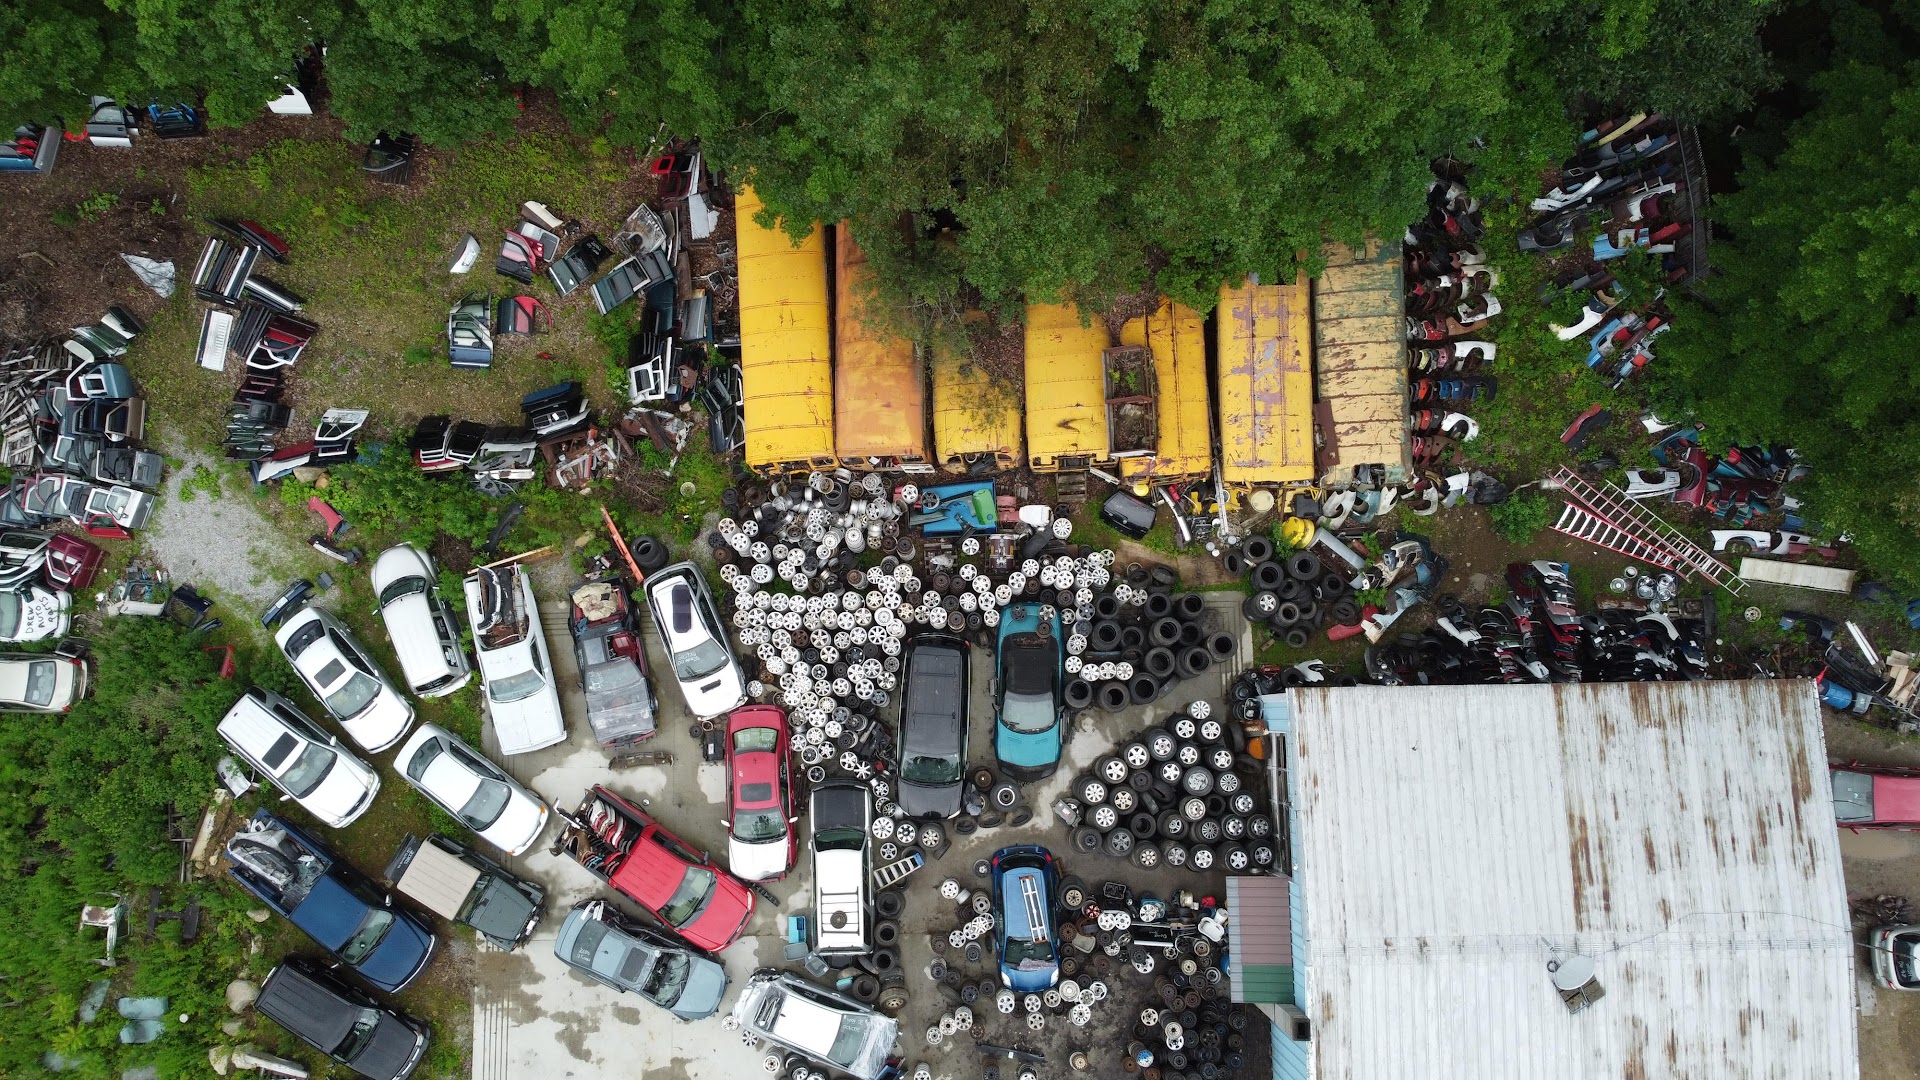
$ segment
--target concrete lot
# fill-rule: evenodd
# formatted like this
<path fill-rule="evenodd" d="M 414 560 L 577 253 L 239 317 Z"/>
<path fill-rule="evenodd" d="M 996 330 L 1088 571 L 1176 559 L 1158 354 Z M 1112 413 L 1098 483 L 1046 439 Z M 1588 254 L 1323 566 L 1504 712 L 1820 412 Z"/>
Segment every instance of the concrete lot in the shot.
<path fill-rule="evenodd" d="M 549 889 L 549 915 L 528 945 L 516 953 L 483 952 L 478 959 L 474 1006 L 475 1080 L 522 1077 L 641 1080 L 762 1075 L 762 1055 L 720 1026 L 720 1017 L 684 1024 L 634 996 L 619 994 L 568 970 L 552 953 L 552 940 L 567 909 L 579 899 L 613 894 L 575 863 L 548 854 L 543 843 L 515 862 L 518 870 Z M 936 888 L 942 878 L 955 877 L 968 890 L 984 886 L 973 865 L 1007 843 L 1039 843 L 1064 856 L 1066 831 L 1046 809 L 1081 768 L 1131 734 L 1197 698 L 1221 703 L 1229 673 L 1218 668 L 1178 686 L 1158 703 L 1115 714 L 1092 712 L 1082 716 L 1069 743 L 1067 762 L 1056 776 L 1025 793 L 1035 818 L 1023 828 L 1001 827 L 954 839 L 946 853 L 907 881 L 902 962 L 912 1000 L 899 1018 L 906 1064 L 928 1063 L 936 1076 L 977 1077 L 983 1063 L 966 1032 L 929 1050 L 923 1034 L 952 1003 L 926 977 L 934 945 L 965 920 Z M 692 843 L 723 853 L 725 779 L 721 766 L 702 764 L 689 717 L 673 686 L 657 684 L 664 717 L 650 747 L 674 753 L 673 765 L 612 770 L 588 730 L 562 604 L 566 582 L 550 571 L 535 576 L 571 735 L 570 742 L 531 754 L 498 760 L 548 801 L 571 810 L 589 786 L 599 782 L 640 802 L 667 826 Z M 987 1042 L 1043 1052 L 1051 1063 L 1041 1075 L 1066 1075 L 1066 1055 L 1078 1048 L 1093 1055 L 1093 1075 L 1117 1076 L 1130 1027 L 1152 991 L 1152 980 L 1120 962 L 1106 978 L 1112 993 L 1085 1029 L 1052 1017 L 1043 1033 L 1029 1032 L 1023 1015 L 1001 1017 L 985 999 L 974 1010 Z M 785 914 L 806 914 L 810 880 L 805 844 L 794 873 L 769 888 L 782 901 L 776 911 L 762 900 L 743 938 L 721 956 L 736 984 L 757 967 L 782 965 Z M 1101 856 L 1062 859 L 1064 871 L 1094 887 L 1110 876 L 1162 898 L 1184 888 L 1198 895 L 1219 895 L 1223 877 L 1163 868 L 1150 872 Z M 991 762 L 990 650 L 974 649 L 970 760 Z M 1209 594 L 1211 619 L 1241 634 L 1243 661 L 1251 652 L 1236 593 Z M 995 975 L 991 946 L 977 965 L 949 952 L 947 960 L 976 984 Z M 1264 1021 L 1255 1021 L 1247 1039 L 1264 1070 Z M 653 671 L 666 670 L 657 640 L 649 629 L 648 641 Z"/>

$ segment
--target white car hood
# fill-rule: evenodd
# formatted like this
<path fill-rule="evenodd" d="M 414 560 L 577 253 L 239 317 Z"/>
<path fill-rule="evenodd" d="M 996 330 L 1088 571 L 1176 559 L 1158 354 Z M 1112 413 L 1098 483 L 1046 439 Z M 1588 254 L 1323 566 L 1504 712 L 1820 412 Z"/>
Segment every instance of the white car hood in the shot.
<path fill-rule="evenodd" d="M 732 709 L 744 699 L 745 691 L 738 665 L 730 662 L 719 670 L 701 679 L 686 681 L 676 679 L 687 702 L 688 708 L 696 717 L 705 718 L 719 716 Z"/>
<path fill-rule="evenodd" d="M 734 876 L 750 881 L 763 881 L 778 877 L 788 870 L 787 860 L 788 842 L 786 837 L 764 843 L 748 843 L 729 836 L 729 869 Z"/>
<path fill-rule="evenodd" d="M 518 856 L 538 841 L 549 815 L 548 809 L 543 803 L 527 798 L 516 790 L 493 825 L 479 835 L 511 856 Z"/>
<path fill-rule="evenodd" d="M 361 714 L 351 720 L 341 721 L 341 726 L 353 741 L 371 753 L 380 753 L 396 744 L 406 733 L 414 718 L 413 708 L 384 685 L 381 691 Z"/>
<path fill-rule="evenodd" d="M 319 788 L 297 802 L 331 827 L 343 827 L 359 817 L 373 802 L 372 796 L 378 792 L 381 783 L 377 774 L 362 771 L 352 759 L 341 752 Z"/>
<path fill-rule="evenodd" d="M 559 698 L 552 681 L 548 680 L 541 691 L 519 701 L 502 703 L 486 698 L 486 710 L 493 724 L 501 753 L 509 755 L 528 752 L 561 742 L 567 738 Z"/>

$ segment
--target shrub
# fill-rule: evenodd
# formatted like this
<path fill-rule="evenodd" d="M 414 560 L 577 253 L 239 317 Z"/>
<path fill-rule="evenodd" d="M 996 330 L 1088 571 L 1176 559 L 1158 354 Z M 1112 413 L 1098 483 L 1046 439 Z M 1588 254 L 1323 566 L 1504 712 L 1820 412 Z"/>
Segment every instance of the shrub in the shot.
<path fill-rule="evenodd" d="M 1537 493 L 1527 493 L 1514 496 L 1490 508 L 1491 525 L 1494 531 L 1511 544 L 1524 545 L 1531 542 L 1535 535 L 1550 524 L 1554 516 L 1554 503 L 1545 496 Z"/>

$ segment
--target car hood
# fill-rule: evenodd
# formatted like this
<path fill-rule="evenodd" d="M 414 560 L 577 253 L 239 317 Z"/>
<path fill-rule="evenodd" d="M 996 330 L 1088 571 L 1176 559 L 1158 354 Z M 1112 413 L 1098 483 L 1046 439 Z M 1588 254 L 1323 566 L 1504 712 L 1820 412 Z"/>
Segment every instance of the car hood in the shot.
<path fill-rule="evenodd" d="M 956 816 L 961 810 L 964 782 L 958 781 L 948 784 L 926 784 L 902 780 L 897 782 L 896 793 L 898 805 L 907 815 L 918 818 L 946 818 Z"/>
<path fill-rule="evenodd" d="M 588 719 L 596 740 L 605 748 L 645 738 L 655 733 L 655 717 L 651 693 L 644 683 L 614 691 L 591 692 L 587 694 Z"/>
<path fill-rule="evenodd" d="M 690 711 L 697 717 L 705 718 L 722 715 L 738 704 L 744 697 L 744 687 L 737 664 L 729 663 L 704 678 L 690 681 L 677 680 Z"/>
<path fill-rule="evenodd" d="M 535 844 L 543 830 L 549 816 L 548 806 L 536 800 L 524 799 L 517 792 L 508 801 L 499 818 L 481 835 L 488 841 L 512 856 L 518 856 Z"/>
<path fill-rule="evenodd" d="M 1001 966 L 1001 973 L 1009 989 L 1019 993 L 1042 992 L 1052 988 L 1058 980 L 1059 968 L 1057 964 L 1022 967 Z"/>
<path fill-rule="evenodd" d="M 370 753 L 381 753 L 396 744 L 406 733 L 414 718 L 413 709 L 395 693 L 385 687 L 361 713 L 350 720 L 341 720 L 341 726 L 354 741 Z"/>
<path fill-rule="evenodd" d="M 19 625 L 12 637 L 6 640 L 25 642 L 41 640 L 66 633 L 70 625 L 70 617 L 67 611 L 63 610 L 56 595 L 35 585 L 23 592 L 20 598 L 21 609 Z"/>
<path fill-rule="evenodd" d="M 396 1080 L 410 1073 L 424 1050 L 426 1037 L 394 1017 L 382 1017 L 365 1049 L 349 1064 L 354 1070 L 376 1080 Z"/>
<path fill-rule="evenodd" d="M 1056 724 L 1048 731 L 1036 733 L 1014 732 L 996 723 L 994 740 L 996 757 L 1003 763 L 1024 768 L 1034 768 L 1055 765 L 1060 757 L 1062 724 Z"/>
<path fill-rule="evenodd" d="M 502 754 L 518 754 L 532 751 L 564 741 L 566 734 L 559 698 L 549 680 L 541 691 L 519 701 L 504 703 L 486 699 L 486 709 L 494 725 L 496 738 Z"/>
<path fill-rule="evenodd" d="M 686 983 L 678 999 L 671 1008 L 674 1015 L 684 1020 L 697 1020 L 713 1015 L 718 1010 L 729 980 L 724 968 L 717 962 L 696 955 L 691 957 L 691 966 Z"/>
<path fill-rule="evenodd" d="M 318 788 L 299 801 L 300 805 L 332 827 L 342 827 L 358 817 L 371 803 L 380 786 L 379 775 L 364 771 L 342 752 Z"/>
<path fill-rule="evenodd" d="M 680 930 L 682 936 L 696 947 L 717 953 L 738 939 L 754 907 L 754 896 L 743 884 L 725 872 L 718 872 L 713 894 L 704 910 L 694 921 Z"/>
<path fill-rule="evenodd" d="M 751 843 L 730 837 L 728 866 L 733 875 L 747 881 L 762 881 L 778 877 L 787 873 L 789 844 L 787 837 L 765 842 Z"/>
<path fill-rule="evenodd" d="M 434 949 L 435 941 L 432 935 L 409 915 L 396 911 L 395 921 L 382 941 L 354 970 L 377 988 L 386 992 L 394 992 L 405 986 L 425 967 Z"/>

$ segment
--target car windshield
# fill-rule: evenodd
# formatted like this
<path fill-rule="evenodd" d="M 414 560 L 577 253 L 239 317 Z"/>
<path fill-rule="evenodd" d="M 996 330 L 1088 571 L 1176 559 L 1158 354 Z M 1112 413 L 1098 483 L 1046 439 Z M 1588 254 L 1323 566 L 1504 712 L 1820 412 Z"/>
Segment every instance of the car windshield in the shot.
<path fill-rule="evenodd" d="M 1839 823 L 1865 822 L 1873 819 L 1873 777 L 1868 774 L 1843 770 L 1834 770 L 1830 773 L 1833 798 Z"/>
<path fill-rule="evenodd" d="M 341 687 L 326 697 L 325 701 L 330 712 L 338 718 L 351 718 L 363 711 L 379 693 L 380 683 L 363 673 L 355 672 Z"/>
<path fill-rule="evenodd" d="M 686 984 L 691 965 L 690 957 L 681 952 L 663 952 L 655 964 L 646 981 L 639 989 L 642 994 L 665 1007 L 671 1007 L 679 998 Z"/>
<path fill-rule="evenodd" d="M 844 1067 L 852 1064 L 866 1043 L 871 1023 L 871 1017 L 848 1013 L 842 1015 L 840 1026 L 827 1055 L 831 1061 Z"/>
<path fill-rule="evenodd" d="M 279 783 L 283 789 L 296 798 L 305 796 L 316 790 L 335 764 L 336 756 L 330 749 L 309 742 L 296 762 L 280 778 Z"/>
<path fill-rule="evenodd" d="M 816 850 L 837 850 L 841 849 L 856 850 L 864 846 L 866 835 L 864 830 L 851 828 L 826 829 L 815 833 L 813 837 L 813 843 Z"/>
<path fill-rule="evenodd" d="M 1024 695 L 1009 692 L 1005 697 L 1002 708 L 1002 723 L 1010 730 L 1022 733 L 1040 733 L 1051 729 L 1058 720 L 1052 696 Z"/>
<path fill-rule="evenodd" d="M 48 706 L 52 701 L 57 680 L 57 665 L 50 661 L 36 661 L 29 664 L 27 681 L 24 696 L 27 704 L 39 706 Z"/>
<path fill-rule="evenodd" d="M 23 602 L 19 594 L 11 592 L 0 592 L 0 638 L 10 639 L 16 636 L 20 625 Z"/>
<path fill-rule="evenodd" d="M 500 679 L 493 680 L 488 687 L 489 696 L 494 702 L 509 703 L 524 700 L 540 692 L 545 686 L 545 678 L 538 670 L 531 669 Z"/>
<path fill-rule="evenodd" d="M 1901 986 L 1910 988 L 1920 985 L 1920 971 L 1916 971 L 1916 937 L 1903 933 L 1892 936 L 1891 953 L 1896 980 Z"/>
<path fill-rule="evenodd" d="M 721 669 L 727 662 L 726 650 L 710 636 L 691 646 L 672 653 L 673 667 L 676 677 L 683 681 L 690 681 L 708 676 Z"/>
<path fill-rule="evenodd" d="M 1051 943 L 1047 941 L 1030 941 L 1009 937 L 1003 944 L 1002 962 L 1021 970 L 1042 970 L 1052 967 L 1055 962 Z"/>
<path fill-rule="evenodd" d="M 957 757 L 950 757 L 927 755 L 909 755 L 901 766 L 901 776 L 904 780 L 925 784 L 947 784 L 959 782 L 963 771 L 963 762 Z"/>
<path fill-rule="evenodd" d="M 747 727 L 736 732 L 733 739 L 733 748 L 736 753 L 774 752 L 778 744 L 779 731 L 770 727 Z"/>
<path fill-rule="evenodd" d="M 414 576 L 400 579 L 392 583 L 380 594 L 379 601 L 382 607 L 388 606 L 405 597 L 426 592 L 429 586 L 425 577 Z"/>
<path fill-rule="evenodd" d="M 638 666 L 625 658 L 617 657 L 609 662 L 583 669 L 584 689 L 589 693 L 604 693 L 624 689 L 642 683 L 642 675 Z"/>
<path fill-rule="evenodd" d="M 787 822 L 778 809 L 737 812 L 734 818 L 733 830 L 735 837 L 748 842 L 763 842 L 777 839 L 785 835 Z"/>
<path fill-rule="evenodd" d="M 712 871 L 700 866 L 689 866 L 683 880 L 672 896 L 659 910 L 658 914 L 665 921 L 677 927 L 685 925 L 702 906 L 713 891 L 716 877 Z"/>
<path fill-rule="evenodd" d="M 335 1048 L 331 1051 L 336 1058 L 346 1061 L 351 1061 L 357 1058 L 371 1040 L 380 1020 L 380 1013 L 372 1008 L 361 1008 L 354 1020 L 350 1031 L 339 1047 Z"/>
<path fill-rule="evenodd" d="M 369 911 L 356 931 L 339 950 L 339 954 L 347 963 L 356 965 L 368 955 L 384 938 L 394 922 L 394 914 L 385 908 L 373 907 Z"/>
<path fill-rule="evenodd" d="M 504 784 L 491 780 L 482 780 L 472 796 L 457 814 L 463 824 L 477 831 L 490 827 L 501 815 L 511 795 L 510 789 Z"/>

